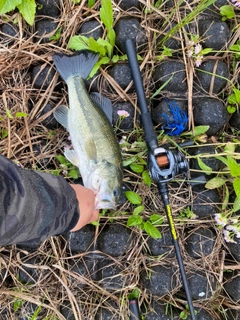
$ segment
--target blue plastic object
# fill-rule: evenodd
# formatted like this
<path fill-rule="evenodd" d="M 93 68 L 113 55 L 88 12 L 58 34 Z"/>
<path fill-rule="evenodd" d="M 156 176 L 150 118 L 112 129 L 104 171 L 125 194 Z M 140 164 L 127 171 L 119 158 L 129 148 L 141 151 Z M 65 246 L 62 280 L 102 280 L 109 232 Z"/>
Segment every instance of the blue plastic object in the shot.
<path fill-rule="evenodd" d="M 173 116 L 173 121 L 170 121 L 170 117 L 165 114 L 161 114 L 159 115 L 165 118 L 166 124 L 162 126 L 163 130 L 165 130 L 166 134 L 170 136 L 180 135 L 186 128 L 188 122 L 188 118 L 186 113 L 179 108 L 176 101 L 174 100 L 170 101 L 170 100 L 166 98 L 164 99 L 168 105 Z"/>

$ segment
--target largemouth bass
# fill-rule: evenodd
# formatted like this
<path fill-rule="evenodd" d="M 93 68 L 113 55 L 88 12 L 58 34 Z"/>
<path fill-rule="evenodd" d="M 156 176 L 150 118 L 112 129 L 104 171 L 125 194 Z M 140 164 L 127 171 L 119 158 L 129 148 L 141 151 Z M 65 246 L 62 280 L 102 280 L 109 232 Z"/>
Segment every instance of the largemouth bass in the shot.
<path fill-rule="evenodd" d="M 84 79 L 87 78 L 99 56 L 93 52 L 87 51 L 83 51 L 75 55 L 69 55 L 57 54 L 53 55 L 53 60 L 56 67 L 61 76 L 68 86 L 69 102 L 69 108 L 66 106 L 59 106 L 54 111 L 54 115 L 57 121 L 66 128 L 70 135 L 73 148 L 72 150 L 65 150 L 64 155 L 71 163 L 78 167 L 83 180 L 84 186 L 91 189 L 95 195 L 95 209 L 103 209 L 115 208 L 118 203 L 121 196 L 122 186 L 122 165 L 121 152 L 111 124 L 112 118 L 112 106 L 110 100 L 101 96 L 99 93 L 94 93 L 90 96 L 86 89 Z"/>

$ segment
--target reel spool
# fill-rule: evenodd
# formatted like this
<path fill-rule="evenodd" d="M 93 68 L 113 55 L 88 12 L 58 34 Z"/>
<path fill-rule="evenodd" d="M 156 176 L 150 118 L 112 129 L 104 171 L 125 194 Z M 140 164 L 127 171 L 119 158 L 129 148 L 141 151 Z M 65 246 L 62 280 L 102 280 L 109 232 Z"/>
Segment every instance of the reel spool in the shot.
<path fill-rule="evenodd" d="M 189 166 L 187 161 L 184 155 L 177 149 L 173 151 L 160 147 L 159 147 L 154 150 L 154 152 L 149 154 L 148 164 L 149 166 L 149 171 L 152 178 L 156 183 L 161 182 L 166 182 L 172 180 L 177 174 L 181 174 L 187 177 L 189 172 Z"/>

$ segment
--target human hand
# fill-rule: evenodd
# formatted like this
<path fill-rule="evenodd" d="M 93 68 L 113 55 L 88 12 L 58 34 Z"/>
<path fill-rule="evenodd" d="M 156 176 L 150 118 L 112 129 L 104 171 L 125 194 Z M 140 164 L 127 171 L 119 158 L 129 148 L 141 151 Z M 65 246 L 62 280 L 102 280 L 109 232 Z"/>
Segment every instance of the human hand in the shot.
<path fill-rule="evenodd" d="M 95 196 L 92 190 L 89 189 L 79 184 L 70 184 L 73 189 L 75 190 L 77 199 L 79 203 L 80 217 L 77 224 L 76 225 L 71 231 L 72 232 L 76 231 L 80 229 L 84 226 L 89 223 L 98 220 L 99 210 L 94 210 L 95 200 Z"/>

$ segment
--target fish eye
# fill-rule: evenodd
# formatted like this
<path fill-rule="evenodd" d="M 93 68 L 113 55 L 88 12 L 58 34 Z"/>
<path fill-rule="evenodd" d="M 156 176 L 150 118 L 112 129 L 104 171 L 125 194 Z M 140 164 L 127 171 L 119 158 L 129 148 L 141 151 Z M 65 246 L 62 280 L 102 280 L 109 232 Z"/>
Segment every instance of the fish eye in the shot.
<path fill-rule="evenodd" d="M 114 197 L 118 197 L 119 195 L 120 194 L 118 189 L 116 187 L 113 192 Z"/>

